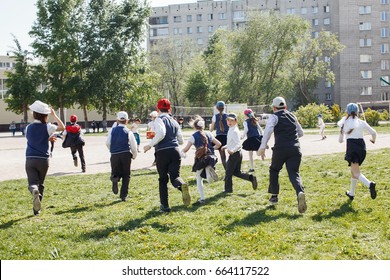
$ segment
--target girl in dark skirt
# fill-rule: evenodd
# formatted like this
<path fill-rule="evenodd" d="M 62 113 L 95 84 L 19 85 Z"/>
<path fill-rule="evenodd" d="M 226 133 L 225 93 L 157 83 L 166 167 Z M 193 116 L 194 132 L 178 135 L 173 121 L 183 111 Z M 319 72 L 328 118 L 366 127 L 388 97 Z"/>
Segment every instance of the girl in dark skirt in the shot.
<path fill-rule="evenodd" d="M 194 145 L 197 150 L 195 154 L 194 164 L 191 171 L 196 172 L 196 176 L 197 186 L 200 196 L 199 203 L 205 203 L 205 198 L 203 188 L 203 178 L 207 179 L 209 183 L 211 183 L 218 180 L 218 177 L 214 169 L 218 159 L 214 153 L 214 149 L 218 149 L 221 147 L 221 143 L 209 132 L 204 131 L 205 126 L 205 122 L 200 116 L 196 116 L 194 120 L 189 123 L 196 131 L 188 140 L 186 147 L 184 147 L 182 151 L 184 154 Z M 201 151 L 198 149 L 203 149 L 206 151 L 203 153 L 198 153 Z"/>
<path fill-rule="evenodd" d="M 219 113 L 213 115 L 212 120 L 210 127 L 210 132 L 212 132 L 216 129 L 216 136 L 217 140 L 221 143 L 221 147 L 226 145 L 227 137 L 227 135 L 229 128 L 227 124 L 227 115 L 225 112 L 225 103 L 222 101 L 218 101 L 215 106 Z M 226 155 L 225 151 L 219 148 L 216 150 L 218 150 L 220 155 L 222 164 L 226 170 Z"/>
<path fill-rule="evenodd" d="M 348 115 L 343 117 L 338 123 L 341 128 L 341 134 L 347 138 L 345 159 L 351 168 L 351 187 L 350 191 L 346 191 L 346 195 L 352 200 L 354 199 L 356 186 L 357 182 L 359 181 L 369 188 L 371 198 L 375 199 L 377 195 L 376 188 L 376 183 L 367 179 L 360 171 L 360 165 L 364 162 L 366 155 L 366 146 L 363 137 L 364 129 L 371 135 L 370 142 L 375 143 L 377 132 L 372 128 L 366 122 L 359 119 L 357 115 L 358 113 L 358 106 L 354 103 L 348 103 L 346 110 Z M 338 140 L 342 143 L 343 137 Z"/>
<path fill-rule="evenodd" d="M 259 149 L 263 135 L 262 129 L 257 119 L 254 115 L 253 111 L 251 109 L 247 109 L 243 111 L 247 119 L 243 122 L 244 131 L 241 139 L 248 138 L 243 142 L 242 147 L 243 149 L 249 152 L 249 156 L 250 168 L 249 172 L 254 172 L 254 166 L 253 151 L 257 151 Z"/>

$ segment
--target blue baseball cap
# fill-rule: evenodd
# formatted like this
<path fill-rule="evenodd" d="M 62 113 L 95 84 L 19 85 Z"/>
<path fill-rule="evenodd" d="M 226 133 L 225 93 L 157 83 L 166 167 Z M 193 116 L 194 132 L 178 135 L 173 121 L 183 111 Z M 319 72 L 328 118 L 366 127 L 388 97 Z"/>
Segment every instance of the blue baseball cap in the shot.
<path fill-rule="evenodd" d="M 218 101 L 216 104 L 216 108 L 224 108 L 225 107 L 225 103 L 222 101 Z"/>
<path fill-rule="evenodd" d="M 353 113 L 351 112 L 355 112 L 357 115 L 358 111 L 358 105 L 355 103 L 349 103 L 346 108 L 347 114 L 350 115 Z"/>

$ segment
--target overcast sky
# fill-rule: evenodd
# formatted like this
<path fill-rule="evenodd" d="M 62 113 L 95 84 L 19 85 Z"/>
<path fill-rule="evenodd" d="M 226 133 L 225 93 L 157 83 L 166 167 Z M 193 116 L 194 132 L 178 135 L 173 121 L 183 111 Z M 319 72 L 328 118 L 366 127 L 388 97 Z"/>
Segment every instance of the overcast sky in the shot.
<path fill-rule="evenodd" d="M 15 46 L 12 34 L 17 38 L 23 50 L 30 49 L 29 45 L 31 44 L 32 40 L 28 34 L 36 17 L 36 9 L 35 5 L 36 1 L 32 0 L 0 0 L 0 55 L 6 55 L 7 51 L 12 50 Z M 149 1 L 153 7 L 164 6 L 171 4 L 192 3 L 196 3 L 198 0 L 149 0 Z"/>

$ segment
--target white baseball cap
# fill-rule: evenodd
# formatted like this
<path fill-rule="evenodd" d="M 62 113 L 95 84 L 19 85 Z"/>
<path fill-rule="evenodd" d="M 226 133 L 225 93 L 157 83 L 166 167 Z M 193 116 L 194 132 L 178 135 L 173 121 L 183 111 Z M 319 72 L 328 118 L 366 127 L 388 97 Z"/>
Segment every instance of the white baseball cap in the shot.
<path fill-rule="evenodd" d="M 117 120 L 128 120 L 128 116 L 127 112 L 123 111 L 121 111 L 117 113 Z"/>
<path fill-rule="evenodd" d="M 153 111 L 150 113 L 150 117 L 157 117 L 158 115 L 157 111 Z"/>
<path fill-rule="evenodd" d="M 275 107 L 282 107 L 286 106 L 286 102 L 284 98 L 282 97 L 277 97 L 273 99 L 272 106 Z"/>
<path fill-rule="evenodd" d="M 51 113 L 51 109 L 48 104 L 42 102 L 38 100 L 29 106 L 30 110 L 31 110 L 38 113 L 43 114 L 49 114 Z"/>

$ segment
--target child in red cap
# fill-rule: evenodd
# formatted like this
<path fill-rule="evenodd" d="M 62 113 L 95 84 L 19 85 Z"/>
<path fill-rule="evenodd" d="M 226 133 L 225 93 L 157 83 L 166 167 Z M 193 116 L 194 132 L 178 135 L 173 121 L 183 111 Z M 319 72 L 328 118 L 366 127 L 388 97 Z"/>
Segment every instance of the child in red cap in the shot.
<path fill-rule="evenodd" d="M 84 144 L 85 146 L 85 142 L 83 138 L 81 137 L 82 133 L 81 128 L 77 123 L 77 116 L 75 115 L 71 115 L 70 118 L 70 125 L 67 125 L 65 131 L 64 130 L 63 134 L 65 137 L 63 143 L 63 147 L 65 148 L 70 147 L 71 153 L 73 160 L 74 166 L 76 167 L 78 166 L 78 162 L 76 154 L 78 152 L 80 159 L 82 172 L 86 172 L 86 167 L 84 154 L 83 149 Z"/>

